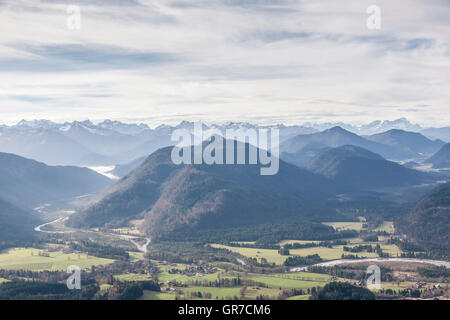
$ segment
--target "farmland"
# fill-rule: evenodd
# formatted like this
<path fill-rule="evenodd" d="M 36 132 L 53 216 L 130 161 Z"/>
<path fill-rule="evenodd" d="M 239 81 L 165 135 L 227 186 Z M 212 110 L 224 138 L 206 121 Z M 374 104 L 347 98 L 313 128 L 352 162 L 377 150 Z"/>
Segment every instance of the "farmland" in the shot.
<path fill-rule="evenodd" d="M 378 232 L 386 232 L 390 234 L 394 233 L 394 229 L 393 222 L 389 221 L 384 221 L 383 224 L 375 229 L 374 230 L 374 231 Z"/>
<path fill-rule="evenodd" d="M 77 253 L 63 254 L 61 251 L 51 252 L 42 249 L 26 248 L 14 248 L 0 254 L 0 269 L 12 269 L 17 270 L 19 269 L 37 271 L 47 270 L 56 271 L 65 271 L 69 265 L 76 265 L 83 269 L 88 268 L 92 266 L 105 265 L 112 263 L 115 260 L 101 258 L 90 256 L 84 253 Z"/>
<path fill-rule="evenodd" d="M 316 247 L 297 249 L 291 249 L 289 255 L 280 255 L 276 249 L 263 249 L 240 247 L 235 247 L 218 244 L 213 244 L 210 246 L 217 248 L 223 248 L 240 254 L 243 256 L 250 258 L 255 258 L 259 260 L 262 258 L 266 259 L 270 263 L 274 263 L 277 265 L 282 265 L 287 258 L 291 256 L 305 256 L 317 254 L 324 260 L 331 260 L 340 259 L 345 252 L 343 245 L 333 246 L 332 248 L 324 247 Z M 401 250 L 395 245 L 386 245 L 381 245 L 382 250 L 394 257 L 401 254 Z M 371 258 L 378 257 L 377 252 L 358 252 L 359 257 Z M 359 241 L 347 247 L 355 247 L 356 243 L 360 244 L 365 244 L 360 238 Z M 293 243 L 292 241 L 284 243 Z M 307 242 L 304 243 L 311 243 L 311 241 Z"/>
<path fill-rule="evenodd" d="M 366 238 L 367 231 L 350 234 L 354 237 L 341 239 L 337 241 L 301 240 L 278 240 L 266 246 L 271 249 L 258 248 L 261 244 L 256 241 L 242 241 L 218 243 L 205 243 L 193 245 L 188 243 L 168 243 L 169 247 L 162 247 L 162 258 L 153 258 L 147 253 L 139 252 L 127 242 L 113 238 L 109 232 L 99 232 L 71 235 L 70 240 L 42 244 L 37 248 L 20 247 L 6 250 L 0 253 L 0 268 L 3 272 L 0 279 L 0 284 L 15 279 L 8 271 L 27 270 L 37 272 L 46 270 L 64 272 L 69 265 L 76 265 L 84 269 L 86 275 L 92 274 L 98 286 L 97 297 L 101 299 L 109 297 L 115 298 L 126 287 L 141 286 L 142 296 L 133 298 L 145 300 L 166 300 L 183 299 L 188 300 L 241 299 L 245 300 L 270 299 L 306 300 L 318 289 L 333 281 L 342 281 L 360 285 L 361 274 L 365 275 L 367 266 L 345 267 L 337 268 L 332 272 L 317 269 L 298 272 L 288 272 L 293 268 L 284 266 L 285 260 L 291 257 L 305 257 L 318 255 L 323 261 L 341 259 L 343 255 L 355 254 L 359 257 L 378 257 L 378 252 L 371 250 L 378 244 L 384 254 L 394 257 L 399 256 L 402 252 L 396 245 L 389 242 L 391 225 L 387 221 L 378 227 L 380 234 L 377 238 Z M 409 279 L 382 282 L 382 290 L 376 290 L 381 294 L 403 292 L 415 288 L 417 281 Z M 84 249 L 95 248 L 95 243 L 101 243 L 102 254 L 108 254 L 112 247 L 115 251 L 119 245 L 123 253 L 113 259 L 102 258 L 86 253 Z M 329 224 L 340 230 L 362 230 L 362 222 L 334 222 Z M 181 254 L 174 263 L 172 257 L 165 253 L 178 247 Z M 25 281 L 34 277 L 21 272 L 14 274 Z M 161 246 L 157 243 L 149 245 L 148 252 L 155 252 Z M 282 252 L 275 248 L 288 246 L 288 252 Z M 73 242 L 86 244 L 74 249 Z M 417 279 L 417 273 L 406 268 Z M 351 251 L 355 246 L 360 246 L 357 251 Z M 221 258 L 217 260 L 215 254 L 220 254 Z M 437 282 L 428 282 L 434 286 Z M 200 255 L 192 254 L 200 251 Z"/>
<path fill-rule="evenodd" d="M 279 265 L 283 264 L 287 257 L 288 256 L 283 256 L 279 254 L 277 250 L 269 249 L 261 249 L 241 247 L 234 247 L 218 244 L 212 244 L 211 246 L 215 248 L 221 248 L 229 250 L 240 254 L 246 257 L 255 258 L 259 259 L 264 258 L 269 262 L 274 263 Z"/>
<path fill-rule="evenodd" d="M 332 227 L 336 230 L 338 231 L 349 230 L 354 230 L 359 231 L 363 230 L 363 222 L 325 222 L 324 224 Z"/>
<path fill-rule="evenodd" d="M 159 292 L 144 290 L 143 296 L 138 300 L 175 300 L 176 295 L 175 294 Z"/>

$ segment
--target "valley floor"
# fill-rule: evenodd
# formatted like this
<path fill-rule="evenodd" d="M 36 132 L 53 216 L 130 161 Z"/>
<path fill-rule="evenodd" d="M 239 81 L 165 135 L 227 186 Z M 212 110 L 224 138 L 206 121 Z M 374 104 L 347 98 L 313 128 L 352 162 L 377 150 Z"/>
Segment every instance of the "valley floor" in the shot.
<path fill-rule="evenodd" d="M 71 214 L 72 210 L 59 210 L 57 214 L 40 208 L 48 221 L 35 228 L 41 237 L 35 245 L 4 249 L 0 254 L 0 299 L 11 298 L 2 296 L 2 288 L 15 282 L 22 286 L 34 282 L 65 284 L 68 266 L 77 266 L 83 271 L 83 277 L 90 279 L 89 295 L 82 290 L 81 296 L 66 292 L 61 298 L 170 300 L 179 299 L 195 300 L 200 299 L 273 299 L 306 300 L 330 282 L 345 282 L 364 287 L 367 265 L 376 264 L 382 268 L 383 275 L 380 289 L 373 289 L 379 298 L 427 298 L 431 297 L 449 298 L 448 273 L 450 262 L 444 261 L 399 258 L 405 254 L 395 241 L 393 222 L 385 221 L 370 232 L 378 234 L 376 239 L 364 240 L 362 236 L 343 239 L 336 243 L 304 239 L 285 239 L 271 245 L 275 248 L 263 248 L 253 241 L 196 244 L 187 242 L 171 242 L 153 243 L 138 231 L 139 221 L 132 221 L 128 227 L 106 230 L 93 229 L 87 230 L 70 229 L 64 226 L 64 220 Z M 368 231 L 364 219 L 359 222 L 336 222 L 324 223 L 339 232 L 353 230 L 358 235 Z M 437 277 L 425 276 L 421 269 L 431 268 L 430 275 L 438 265 L 445 266 L 447 274 L 439 268 Z M 311 258 L 315 262 L 296 261 L 300 258 Z M 282 253 L 282 248 L 290 248 Z M 294 263 L 307 263 L 300 266 Z"/>

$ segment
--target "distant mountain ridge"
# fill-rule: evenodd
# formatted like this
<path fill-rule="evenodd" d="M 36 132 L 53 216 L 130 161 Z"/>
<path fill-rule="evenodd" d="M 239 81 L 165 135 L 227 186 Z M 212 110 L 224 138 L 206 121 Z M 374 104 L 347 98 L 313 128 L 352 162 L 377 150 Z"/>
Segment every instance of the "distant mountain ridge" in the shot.
<path fill-rule="evenodd" d="M 43 163 L 28 159 L 12 154 L 4 153 L 0 153 L 0 198 L 17 206 L 31 209 L 35 205 L 44 203 L 48 201 L 56 200 L 78 196 L 100 191 L 111 183 L 109 179 L 87 168 L 83 168 L 66 166 L 48 166 Z"/>
<path fill-rule="evenodd" d="M 151 128 L 145 123 L 124 123 L 119 121 L 107 120 L 96 123 L 88 120 L 58 123 L 43 119 L 29 121 L 23 120 L 12 126 L 0 125 L 0 152 L 12 153 L 52 165 L 101 166 L 105 166 L 128 163 L 138 158 L 146 156 L 160 148 L 172 145 L 171 136 L 173 131 L 180 128 L 192 130 L 193 122 L 183 121 L 176 125 L 161 125 L 155 128 Z M 206 129 L 212 128 L 223 131 L 229 128 L 257 129 L 266 128 L 275 128 L 280 131 L 280 144 L 299 135 L 313 134 L 339 126 L 345 130 L 358 135 L 371 135 L 380 133 L 393 129 L 421 132 L 433 134 L 435 139 L 441 136 L 445 137 L 444 141 L 450 141 L 446 135 L 446 128 L 432 129 L 425 129 L 408 121 L 405 117 L 395 120 L 375 121 L 371 123 L 359 126 L 343 123 L 307 123 L 300 125 L 285 125 L 281 124 L 267 125 L 260 125 L 243 122 L 233 122 L 204 125 Z M 323 145 L 311 144 L 309 147 L 310 157 L 300 164 L 304 166 L 321 148 L 329 146 L 335 147 L 338 145 Z M 389 158 L 405 160 L 405 156 L 400 149 L 400 155 L 384 153 L 378 149 L 372 149 L 365 145 L 359 145 Z"/>
<path fill-rule="evenodd" d="M 445 143 L 439 139 L 435 140 L 431 140 L 419 133 L 406 131 L 397 129 L 391 129 L 391 130 L 381 133 L 365 137 L 369 140 L 391 146 L 398 150 L 398 154 L 403 158 L 414 158 L 427 155 L 432 154 L 439 150 Z"/>
<path fill-rule="evenodd" d="M 434 168 L 450 168 L 450 143 L 447 143 L 438 151 L 431 157 L 425 162 L 427 163 L 431 163 Z"/>
<path fill-rule="evenodd" d="M 369 136 L 360 136 L 338 126 L 316 133 L 295 136 L 281 143 L 280 149 L 281 153 L 281 158 L 296 165 L 303 167 L 317 155 L 322 149 L 330 147 L 333 148 L 349 145 L 357 146 L 363 148 L 380 155 L 387 159 L 401 161 L 421 158 L 425 159 L 427 155 L 431 155 L 445 143 L 439 140 L 433 141 L 418 133 L 410 132 L 394 129 L 381 133 Z"/>

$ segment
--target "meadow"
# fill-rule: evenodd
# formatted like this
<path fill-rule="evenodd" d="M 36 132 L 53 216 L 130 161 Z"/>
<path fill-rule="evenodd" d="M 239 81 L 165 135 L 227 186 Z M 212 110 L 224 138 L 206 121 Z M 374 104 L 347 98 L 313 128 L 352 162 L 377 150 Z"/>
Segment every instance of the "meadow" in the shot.
<path fill-rule="evenodd" d="M 106 265 L 114 262 L 114 260 L 95 257 L 82 253 L 76 253 L 64 254 L 60 251 L 50 252 L 42 249 L 28 248 L 15 248 L 4 251 L 0 254 L 0 269 L 28 270 L 37 271 L 49 270 L 52 271 L 65 271 L 69 266 L 74 265 L 78 266 L 82 269 L 90 268 L 91 266 Z"/>
<path fill-rule="evenodd" d="M 333 227 L 336 231 L 350 230 L 354 230 L 359 231 L 363 230 L 363 222 L 324 222 L 323 224 Z"/>
<path fill-rule="evenodd" d="M 293 296 L 286 299 L 287 300 L 309 300 L 310 296 L 311 295 L 296 295 L 298 296 Z"/>
<path fill-rule="evenodd" d="M 240 293 L 241 287 L 233 287 L 229 288 L 223 287 L 214 287 L 194 286 L 190 286 L 185 288 L 179 288 L 177 294 L 184 298 L 189 299 L 193 296 L 191 295 L 200 293 L 203 300 L 206 294 L 211 294 L 211 299 L 228 299 L 232 300 L 235 297 L 240 297 Z M 184 293 L 180 295 L 180 290 Z"/>
<path fill-rule="evenodd" d="M 139 297 L 139 300 L 175 300 L 176 294 L 170 293 L 158 292 L 146 290 L 145 289 L 143 295 L 140 299 Z"/>
<path fill-rule="evenodd" d="M 218 244 L 211 244 L 212 247 L 217 248 L 223 248 L 240 254 L 246 257 L 253 258 L 257 258 L 259 262 L 260 258 L 265 258 L 268 262 L 273 263 L 280 265 L 284 263 L 288 256 L 283 256 L 278 253 L 278 250 L 266 249 L 261 249 L 241 247 L 234 247 Z"/>
<path fill-rule="evenodd" d="M 265 258 L 270 263 L 274 263 L 278 265 L 282 265 L 286 259 L 290 256 L 298 255 L 299 256 L 305 256 L 317 254 L 324 260 L 331 260 L 340 259 L 343 254 L 350 254 L 350 252 L 345 252 L 342 245 L 334 246 L 332 248 L 322 247 L 316 247 L 297 249 L 291 249 L 289 256 L 285 255 L 280 255 L 276 249 L 262 249 L 239 247 L 233 247 L 220 244 L 213 244 L 210 246 L 217 248 L 223 248 L 242 255 L 249 258 L 257 258 L 259 262 L 261 258 Z M 395 245 L 381 245 L 381 248 L 392 256 L 396 256 L 401 254 L 401 250 Z M 360 257 L 365 258 L 373 258 L 379 255 L 375 252 L 370 252 L 362 251 L 364 252 L 353 253 Z M 364 244 L 362 241 L 347 246 L 352 247 L 358 244 Z M 370 243 L 374 245 L 376 243 Z"/>
<path fill-rule="evenodd" d="M 282 278 L 270 275 L 258 275 L 254 274 L 254 275 L 249 276 L 249 280 L 261 283 L 271 288 L 286 289 L 301 289 L 305 290 L 309 288 L 320 286 L 323 286 L 330 281 L 315 281 L 301 280 L 297 280 L 286 278 Z"/>
<path fill-rule="evenodd" d="M 373 230 L 376 232 L 386 232 L 390 234 L 393 234 L 394 232 L 394 226 L 392 221 L 384 221 L 382 225 Z"/>

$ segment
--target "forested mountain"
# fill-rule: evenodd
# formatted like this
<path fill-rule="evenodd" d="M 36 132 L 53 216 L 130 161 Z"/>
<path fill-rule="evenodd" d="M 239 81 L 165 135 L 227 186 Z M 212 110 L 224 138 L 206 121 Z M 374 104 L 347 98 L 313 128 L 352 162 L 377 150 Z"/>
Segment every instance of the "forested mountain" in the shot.
<path fill-rule="evenodd" d="M 448 256 L 450 256 L 450 183 L 446 183 L 438 187 L 429 194 L 423 198 L 411 212 L 401 218 L 396 225 L 399 230 L 407 235 L 414 240 L 429 248 L 438 249 L 442 251 L 446 251 Z"/>
<path fill-rule="evenodd" d="M 260 176 L 260 165 L 174 165 L 170 158 L 172 146 L 156 151 L 146 159 L 144 163 L 114 185 L 86 210 L 71 217 L 67 224 L 76 227 L 93 227 L 107 224 L 116 225 L 137 217 L 145 218 L 144 230 L 150 233 L 170 231 L 185 228 L 201 229 L 230 227 L 274 221 L 282 221 L 289 218 L 302 218 L 308 220 L 332 219 L 337 213 L 332 209 L 324 208 L 319 202 L 332 193 L 332 188 L 323 177 L 281 161 L 278 174 L 270 176 Z"/>
<path fill-rule="evenodd" d="M 40 221 L 40 219 L 34 215 L 27 211 L 19 208 L 7 202 L 0 198 L 0 241 L 11 241 L 15 240 L 20 239 L 30 238 L 33 232 L 33 227 L 37 225 Z"/>
<path fill-rule="evenodd" d="M 346 130 L 340 127 L 334 127 L 318 133 L 303 135 L 299 135 L 285 141 L 280 145 L 281 158 L 299 166 L 303 166 L 307 163 L 324 148 L 329 147 L 335 148 L 345 145 L 352 145 L 364 148 L 388 158 L 397 158 L 397 151 L 393 147 L 376 142 L 371 141 Z"/>
<path fill-rule="evenodd" d="M 342 191 L 349 190 L 364 190 L 382 187 L 403 186 L 425 183 L 434 180 L 428 174 L 404 167 L 394 162 L 388 161 L 379 155 L 365 149 L 359 147 L 348 145 L 335 148 L 327 148 L 322 151 L 305 167 L 334 181 L 337 188 Z"/>
<path fill-rule="evenodd" d="M 112 182 L 107 178 L 87 168 L 83 168 L 66 166 L 48 166 L 43 163 L 28 159 L 12 154 L 4 153 L 0 153 L 0 195 L 4 200 L 24 208 L 31 208 L 35 205 L 54 200 L 58 200 L 87 194 L 100 191 Z"/>
<path fill-rule="evenodd" d="M 146 157 L 141 157 L 125 164 L 116 165 L 115 167 L 110 173 L 118 177 L 123 177 L 127 174 L 129 173 L 140 165 L 145 161 Z"/>

